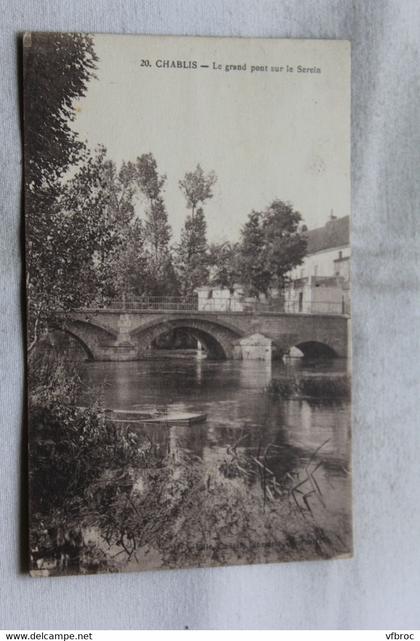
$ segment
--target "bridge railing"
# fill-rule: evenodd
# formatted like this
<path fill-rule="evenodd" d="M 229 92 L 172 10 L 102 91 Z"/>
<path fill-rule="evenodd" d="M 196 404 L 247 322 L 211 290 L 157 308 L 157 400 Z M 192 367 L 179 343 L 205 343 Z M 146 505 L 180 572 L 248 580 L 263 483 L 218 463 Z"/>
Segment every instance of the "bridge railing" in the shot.
<path fill-rule="evenodd" d="M 171 296 L 160 297 L 156 296 L 148 296 L 143 298 L 115 300 L 102 306 L 105 308 L 132 311 L 189 311 L 209 313 L 225 312 L 231 313 L 250 312 L 258 313 L 271 312 L 298 314 L 335 314 L 339 315 L 350 314 L 349 305 L 343 301 L 339 302 L 333 301 L 315 301 L 301 300 L 289 301 L 281 299 L 273 299 L 265 301 L 259 301 L 242 297 L 213 297 L 204 299 L 193 296 L 189 297 Z"/>
<path fill-rule="evenodd" d="M 167 296 L 163 297 L 157 296 L 147 296 L 142 298 L 114 300 L 105 306 L 112 309 L 123 309 L 135 311 L 161 310 L 166 311 L 198 311 L 198 299 L 195 297 L 185 297 Z"/>
<path fill-rule="evenodd" d="M 289 301 L 284 304 L 283 311 L 286 313 L 290 313 L 295 314 L 299 313 L 314 314 L 321 314 L 346 315 L 350 315 L 350 304 L 346 301 L 308 301 L 302 300 L 300 301 Z"/>

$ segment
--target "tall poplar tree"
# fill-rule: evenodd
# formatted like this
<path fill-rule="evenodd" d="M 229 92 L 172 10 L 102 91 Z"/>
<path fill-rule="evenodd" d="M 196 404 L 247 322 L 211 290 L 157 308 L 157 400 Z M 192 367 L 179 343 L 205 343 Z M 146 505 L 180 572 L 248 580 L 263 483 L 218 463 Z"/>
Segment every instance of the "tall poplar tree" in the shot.
<path fill-rule="evenodd" d="M 187 216 L 184 227 L 181 233 L 181 238 L 176 253 L 176 265 L 180 291 L 183 296 L 187 296 L 192 295 L 197 287 L 204 285 L 208 282 L 208 266 L 207 243 L 206 231 L 207 227 L 203 210 L 198 208 L 194 218 L 190 215 Z"/>
<path fill-rule="evenodd" d="M 240 278 L 241 282 L 247 289 L 250 295 L 259 297 L 261 293 L 266 294 L 269 288 L 271 281 L 271 274 L 266 265 L 265 255 L 266 241 L 262 225 L 262 212 L 252 211 L 241 231 L 241 241 L 239 263 Z"/>
<path fill-rule="evenodd" d="M 199 204 L 203 205 L 207 200 L 213 198 L 213 187 L 218 179 L 213 171 L 205 174 L 199 163 L 196 167 L 193 171 L 186 173 L 183 179 L 179 181 L 179 187 L 183 193 L 186 199 L 187 208 L 191 210 L 191 218 L 194 220 L 196 209 Z"/>
<path fill-rule="evenodd" d="M 193 294 L 195 288 L 207 283 L 209 274 L 208 251 L 206 232 L 207 227 L 203 207 L 197 207 L 213 197 L 213 187 L 218 179 L 213 171 L 206 174 L 198 163 L 194 170 L 185 174 L 183 179 L 179 181 L 179 187 L 185 198 L 187 209 L 191 209 L 191 214 L 187 215 L 179 244 L 176 249 L 176 265 L 179 287 L 183 296 Z"/>
<path fill-rule="evenodd" d="M 159 174 L 156 160 L 152 154 L 148 153 L 138 157 L 135 166 L 138 184 L 147 202 L 144 232 L 145 245 L 149 253 L 148 273 L 146 291 L 152 295 L 169 295 L 175 293 L 174 272 L 169 244 L 171 237 L 171 228 L 168 221 L 168 216 L 163 196 L 164 187 L 167 176 Z"/>

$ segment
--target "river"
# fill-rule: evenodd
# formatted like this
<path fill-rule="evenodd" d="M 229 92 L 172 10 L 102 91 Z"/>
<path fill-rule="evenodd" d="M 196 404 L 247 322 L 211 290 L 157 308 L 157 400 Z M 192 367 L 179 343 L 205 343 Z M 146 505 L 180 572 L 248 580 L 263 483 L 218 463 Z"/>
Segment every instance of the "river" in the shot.
<path fill-rule="evenodd" d="M 182 425 L 169 427 L 160 425 L 149 426 L 150 437 L 164 448 L 181 448 L 196 455 L 210 468 L 234 444 L 249 455 L 258 457 L 269 447 L 269 467 L 280 478 L 291 474 L 299 478 L 314 452 L 319 448 L 318 459 L 322 461 L 317 477 L 329 514 L 350 521 L 350 402 L 287 400 L 274 398 L 264 391 L 271 378 L 288 371 L 337 373 L 346 369 L 346 361 L 315 361 L 309 364 L 300 359 L 293 359 L 288 366 L 282 362 L 246 361 L 217 361 L 180 358 L 168 358 L 131 362 L 84 362 L 77 364 L 84 383 L 84 391 L 80 398 L 80 404 L 88 404 L 101 396 L 106 406 L 115 409 L 128 409 L 203 412 L 208 416 L 205 423 L 189 426 Z"/>
<path fill-rule="evenodd" d="M 114 414 L 110 420 L 112 448 L 138 440 L 143 463 L 121 467 L 121 452 L 106 469 L 100 468 L 94 484 L 85 488 L 85 502 L 72 527 L 81 528 L 82 544 L 74 558 L 88 571 L 134 569 L 321 558 L 348 555 L 351 550 L 351 415 L 349 399 L 284 398 L 267 390 L 271 381 L 289 380 L 295 375 L 325 374 L 328 385 L 343 379 L 349 365 L 345 360 L 325 360 L 251 361 L 199 359 L 186 352 L 158 353 L 150 360 L 123 362 L 100 362 L 81 360 L 79 352 L 70 349 L 64 357 L 72 371 L 77 370 L 81 383 L 75 403 L 81 407 L 94 406 L 145 414 L 157 412 L 161 415 L 196 413 L 207 415 L 204 422 L 192 424 L 151 423 L 131 416 L 132 422 L 122 421 Z M 57 573 L 57 563 L 48 557 L 41 566 L 40 573 Z M 53 346 L 50 360 L 61 353 Z"/>

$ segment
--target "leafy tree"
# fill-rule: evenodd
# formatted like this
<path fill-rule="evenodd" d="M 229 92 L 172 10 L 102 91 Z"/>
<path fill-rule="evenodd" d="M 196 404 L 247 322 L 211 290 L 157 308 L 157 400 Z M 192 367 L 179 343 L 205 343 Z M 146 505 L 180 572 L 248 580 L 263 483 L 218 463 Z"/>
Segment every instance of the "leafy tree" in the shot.
<path fill-rule="evenodd" d="M 75 118 L 74 102 L 85 95 L 89 80 L 93 77 L 97 60 L 90 35 L 79 34 L 32 33 L 24 37 L 24 112 L 25 130 L 24 141 L 25 175 L 26 243 L 28 311 L 28 339 L 30 352 L 36 343 L 47 312 L 59 296 L 59 287 L 56 274 L 64 274 L 69 281 L 74 277 L 74 273 L 68 270 L 68 257 L 73 247 L 73 230 L 67 218 L 61 220 L 60 213 L 62 190 L 61 180 L 66 171 L 82 157 L 86 148 L 69 125 Z"/>
<path fill-rule="evenodd" d="M 208 280 L 208 264 L 206 230 L 206 223 L 203 210 L 199 208 L 196 213 L 195 217 L 188 215 L 183 229 L 181 233 L 181 239 L 176 251 L 176 265 L 178 276 L 180 291 L 183 296 L 191 295 L 196 287 L 206 284 Z"/>
<path fill-rule="evenodd" d="M 265 254 L 265 250 L 266 244 L 261 221 L 262 213 L 254 211 L 249 215 L 249 217 L 241 232 L 242 238 L 239 261 L 240 279 L 242 284 L 246 286 L 250 294 L 258 297 L 262 293 L 266 294 L 269 288 L 271 280 L 271 275 L 269 271 L 266 267 Z"/>
<path fill-rule="evenodd" d="M 266 259 L 266 265 L 272 276 L 272 285 L 282 291 L 287 283 L 287 274 L 296 266 L 302 263 L 306 252 L 307 242 L 305 237 L 299 230 L 299 226 L 302 220 L 301 214 L 293 209 L 292 205 L 276 199 L 265 211 L 262 222 L 263 231 L 266 241 L 265 253 Z"/>
<path fill-rule="evenodd" d="M 149 200 L 152 203 L 159 198 L 166 182 L 166 175 L 159 175 L 157 168 L 157 163 L 152 153 L 147 153 L 137 158 L 134 169 L 137 175 L 137 179 L 140 189 Z"/>
<path fill-rule="evenodd" d="M 96 244 L 93 257 L 96 276 L 96 289 L 93 298 L 105 303 L 111 299 L 123 300 L 126 296 L 159 295 L 173 292 L 175 277 L 169 245 L 171 231 L 161 191 L 166 177 L 158 175 L 156 162 L 151 154 L 145 154 L 134 162 L 123 162 L 120 168 L 107 159 L 104 148 L 99 146 L 95 158 L 90 158 L 70 183 L 75 208 L 82 210 L 85 221 L 92 219 L 92 227 L 96 232 Z M 135 214 L 135 205 L 140 193 L 147 198 L 146 218 L 143 222 Z"/>
<path fill-rule="evenodd" d="M 76 115 L 73 103 L 85 95 L 89 80 L 93 77 L 97 60 L 92 39 L 88 34 L 74 33 L 34 33 L 25 35 L 23 45 L 24 63 L 24 109 L 25 131 L 24 143 L 25 159 L 25 181 L 28 189 L 36 195 L 38 189 L 55 183 L 67 168 L 78 161 L 84 149 L 84 145 L 70 126 Z"/>
<path fill-rule="evenodd" d="M 137 182 L 141 191 L 147 200 L 145 231 L 145 243 L 149 256 L 146 292 L 152 295 L 162 295 L 173 292 L 175 285 L 174 280 L 175 276 L 172 261 L 169 244 L 171 237 L 171 228 L 168 221 L 168 216 L 162 194 L 167 176 L 159 174 L 156 161 L 152 153 L 147 153 L 138 158 L 135 166 Z"/>
<path fill-rule="evenodd" d="M 135 218 L 124 229 L 118 251 L 114 254 L 110 265 L 112 270 L 112 297 L 122 301 L 127 297 L 138 297 L 148 292 L 149 279 L 149 256 L 145 247 L 145 236 L 144 225 L 141 219 Z"/>
<path fill-rule="evenodd" d="M 191 214 L 187 216 L 181 235 L 181 241 L 177 248 L 176 265 L 181 295 L 191 295 L 196 287 L 203 285 L 208 281 L 208 261 L 206 231 L 206 223 L 202 206 L 197 209 L 198 204 L 202 204 L 213 196 L 212 189 L 217 179 L 213 170 L 206 175 L 198 163 L 195 170 L 186 173 L 183 179 L 179 181 L 179 187 L 186 199 L 187 208 L 191 210 Z"/>
<path fill-rule="evenodd" d="M 123 282 L 122 261 L 125 252 L 131 241 L 130 231 L 134 215 L 134 204 L 137 192 L 136 177 L 127 163 L 123 163 L 119 169 L 106 156 L 106 149 L 101 146 L 79 168 L 75 176 L 64 185 L 61 206 L 61 217 L 68 219 L 75 236 L 69 257 L 69 261 L 73 260 L 74 268 L 94 272 L 91 282 L 85 278 L 75 288 L 75 282 L 70 283 L 71 304 L 75 306 L 74 293 L 77 292 L 79 304 L 95 301 L 99 303 L 120 295 L 126 289 Z M 63 295 L 68 291 L 63 282 L 58 280 L 62 285 Z M 138 248 L 138 237 L 133 240 Z M 80 255 L 81 250 L 85 251 L 84 256 Z"/>
<path fill-rule="evenodd" d="M 219 244 L 215 243 L 209 246 L 210 285 L 218 286 L 232 290 L 235 284 L 239 281 L 239 243 L 224 242 Z"/>
<path fill-rule="evenodd" d="M 106 157 L 106 149 L 100 145 L 93 154 L 86 154 L 71 178 L 62 182 L 44 218 L 48 223 L 43 241 L 35 245 L 38 253 L 32 248 L 31 276 L 29 293 L 31 304 L 44 324 L 53 318 L 56 311 L 64 311 L 85 305 L 105 303 L 112 299 L 121 299 L 125 294 L 137 292 L 139 283 L 146 280 L 145 276 L 147 263 L 144 246 L 144 231 L 141 222 L 135 219 L 134 206 L 138 191 L 136 175 L 127 162 L 118 167 Z M 31 236 L 27 243 L 34 243 Z"/>
<path fill-rule="evenodd" d="M 158 173 L 156 160 L 151 153 L 143 155 L 136 160 L 136 171 L 137 181 L 141 191 L 148 200 L 147 216 L 145 229 L 147 241 L 156 259 L 158 259 L 162 253 L 166 253 L 171 236 L 171 231 L 165 206 L 162 196 L 162 192 L 166 181 L 166 176 Z"/>
<path fill-rule="evenodd" d="M 212 198 L 213 194 L 212 190 L 217 180 L 216 174 L 212 171 L 206 175 L 200 165 L 198 163 L 195 169 L 196 170 L 186 173 L 183 179 L 179 181 L 179 186 L 185 197 L 188 209 L 191 209 L 191 218 L 194 219 L 197 206 Z"/>
<path fill-rule="evenodd" d="M 300 213 L 295 211 L 290 203 L 286 203 L 276 199 L 269 207 L 262 212 L 252 212 L 242 230 L 242 238 L 239 261 L 241 280 L 252 295 L 268 294 L 271 288 L 284 289 L 287 281 L 287 273 L 294 267 L 302 263 L 306 250 L 306 239 L 299 231 L 299 225 L 302 219 Z"/>

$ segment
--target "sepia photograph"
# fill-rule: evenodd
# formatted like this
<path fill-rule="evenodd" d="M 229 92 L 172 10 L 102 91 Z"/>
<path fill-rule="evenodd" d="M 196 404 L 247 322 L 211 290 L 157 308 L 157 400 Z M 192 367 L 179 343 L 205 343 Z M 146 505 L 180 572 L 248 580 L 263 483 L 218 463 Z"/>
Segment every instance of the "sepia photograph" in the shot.
<path fill-rule="evenodd" d="M 24 151 L 29 479 L 30 574 L 34 577 L 346 558 L 352 557 L 351 433 L 350 44 L 346 41 L 113 35 L 29 32 L 23 36 Z"/>

